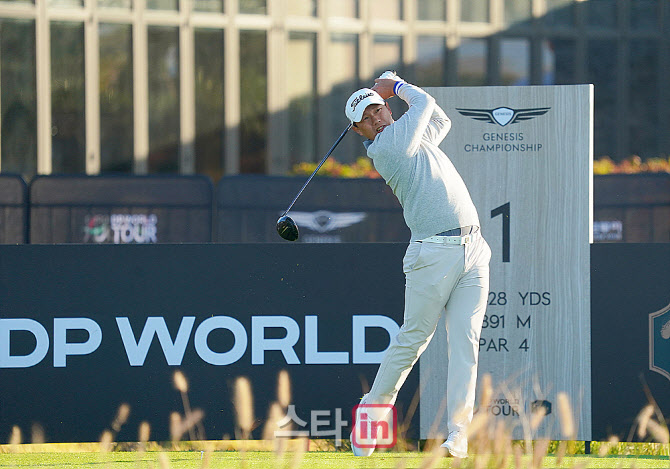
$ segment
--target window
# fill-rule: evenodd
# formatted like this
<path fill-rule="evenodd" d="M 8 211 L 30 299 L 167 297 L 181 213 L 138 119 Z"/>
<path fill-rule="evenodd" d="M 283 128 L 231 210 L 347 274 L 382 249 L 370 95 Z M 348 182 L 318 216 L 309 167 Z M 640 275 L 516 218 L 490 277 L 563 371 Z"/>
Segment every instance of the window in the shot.
<path fill-rule="evenodd" d="M 84 26 L 80 23 L 51 22 L 51 88 L 52 110 L 52 166 L 53 172 L 72 173 L 85 172 L 85 97 L 84 74 Z"/>
<path fill-rule="evenodd" d="M 83 0 L 49 0 L 48 5 L 52 7 L 69 7 L 74 8 L 83 6 Z"/>
<path fill-rule="evenodd" d="M 301 161 L 313 161 L 317 160 L 316 149 L 316 139 L 318 131 L 316 111 L 317 106 L 316 77 L 316 33 L 309 33 L 291 32 L 289 38 L 287 64 L 288 77 L 286 82 L 289 105 L 289 163 L 290 167 Z"/>
<path fill-rule="evenodd" d="M 549 26 L 561 27 L 574 25 L 574 0 L 546 0 L 546 13 L 544 19 L 545 24 Z"/>
<path fill-rule="evenodd" d="M 333 110 L 328 127 L 327 134 L 321 139 L 318 154 L 325 154 L 335 140 L 341 133 L 348 123 L 344 113 L 345 104 L 351 93 L 364 86 L 358 81 L 359 70 L 358 65 L 359 57 L 358 36 L 354 34 L 343 34 L 335 33 L 330 36 L 327 65 L 328 77 L 332 88 L 327 97 L 327 108 Z M 356 135 L 352 137 L 348 136 L 339 144 L 335 157 L 339 162 L 350 163 L 355 161 L 358 156 L 365 155 L 365 151 L 360 138 Z"/>
<path fill-rule="evenodd" d="M 443 0 L 418 0 L 417 5 L 417 19 L 425 21 L 446 21 L 446 2 Z"/>
<path fill-rule="evenodd" d="M 481 86 L 486 84 L 487 70 L 488 42 L 486 39 L 473 39 L 463 38 L 457 49 L 457 60 L 458 86 Z"/>
<path fill-rule="evenodd" d="M 36 66 L 35 50 L 35 23 L 30 20 L 1 19 L 0 24 L 0 87 L 1 139 L 0 166 L 3 172 L 12 172 L 31 177 L 37 172 Z"/>
<path fill-rule="evenodd" d="M 659 0 L 636 0 L 630 2 L 630 12 L 631 28 L 638 31 L 654 31 L 658 29 L 658 22 L 661 17 L 659 9 Z"/>
<path fill-rule="evenodd" d="M 489 22 L 489 0 L 461 0 L 461 20 L 465 22 Z"/>
<path fill-rule="evenodd" d="M 149 89 L 149 172 L 178 172 L 179 168 L 178 158 L 180 137 L 179 74 L 179 32 L 177 27 L 161 26 L 149 26 L 148 31 L 148 39 L 149 75 L 148 79 Z"/>
<path fill-rule="evenodd" d="M 607 28 L 615 28 L 617 25 L 617 14 L 616 10 L 617 6 L 617 2 L 610 0 L 590 0 L 585 3 L 587 10 L 587 25 L 592 27 Z"/>
<path fill-rule="evenodd" d="M 100 118 L 101 172 L 132 172 L 133 167 L 134 141 L 133 112 L 133 76 L 132 53 L 131 26 L 120 24 L 99 24 L 100 66 Z"/>
<path fill-rule="evenodd" d="M 441 36 L 419 36 L 417 39 L 417 59 L 415 68 L 416 74 L 416 83 L 420 86 L 424 87 L 433 86 L 446 86 L 445 72 L 446 68 L 446 49 L 445 38 Z"/>
<path fill-rule="evenodd" d="M 266 169 L 267 139 L 267 59 L 266 31 L 240 31 L 240 104 L 241 108 L 240 139 L 240 173 L 264 173 Z"/>
<path fill-rule="evenodd" d="M 531 18 L 531 4 L 530 0 L 505 0 L 504 5 L 504 23 L 507 25 L 512 25 L 524 22 L 529 23 Z"/>
<path fill-rule="evenodd" d="M 175 11 L 179 8 L 179 4 L 178 0 L 146 0 L 146 5 L 147 9 L 162 10 L 171 10 Z"/>
<path fill-rule="evenodd" d="M 635 154 L 645 158 L 660 156 L 660 150 L 657 143 L 658 137 L 662 131 L 658 125 L 658 43 L 654 40 L 632 40 L 630 46 L 630 57 L 628 65 L 628 74 L 630 87 L 628 109 L 628 120 L 630 132 L 629 136 L 630 146 L 629 154 Z"/>
<path fill-rule="evenodd" d="M 575 84 L 575 40 L 555 39 L 551 39 L 543 42 L 543 50 L 542 54 L 543 60 L 543 84 Z"/>
<path fill-rule="evenodd" d="M 203 29 L 195 29 L 194 33 L 195 47 L 194 68 L 195 66 L 196 131 L 195 150 L 196 172 L 200 174 L 206 174 L 215 182 L 220 179 L 224 172 L 224 157 L 225 153 L 224 140 L 225 126 L 224 115 L 224 34 L 223 30 Z"/>
<path fill-rule="evenodd" d="M 263 15 L 267 14 L 267 0 L 239 0 L 239 12 L 245 14 L 258 14 Z"/>
<path fill-rule="evenodd" d="M 507 86 L 512 85 L 528 85 L 530 82 L 530 42 L 526 39 L 502 39 L 500 42 L 501 51 L 500 52 L 500 75 L 501 85 Z"/>
<path fill-rule="evenodd" d="M 223 13 L 224 11 L 223 0 L 194 0 L 193 7 L 194 11 L 198 12 L 202 12 Z"/>
<path fill-rule="evenodd" d="M 386 70 L 395 70 L 402 74 L 402 37 L 389 35 L 377 35 L 374 37 L 373 52 L 374 75 L 378 76 Z"/>
<path fill-rule="evenodd" d="M 607 155 L 613 158 L 618 158 L 616 149 L 618 124 L 616 109 L 617 87 L 617 78 L 615 73 L 617 60 L 617 43 L 613 40 L 592 40 L 588 42 L 587 57 L 587 83 L 594 83 L 595 108 L 597 111 L 594 116 L 594 157 Z"/>
<path fill-rule="evenodd" d="M 373 56 L 374 76 L 377 77 L 387 70 L 396 70 L 401 77 L 403 76 L 402 51 L 402 36 L 382 35 L 375 35 L 373 45 Z M 389 101 L 394 119 L 398 119 L 406 109 L 405 103 L 398 99 Z M 375 83 L 372 83 L 366 86 L 371 86 Z"/>
<path fill-rule="evenodd" d="M 130 9 L 131 5 L 131 0 L 98 0 L 98 6 L 102 8 L 121 8 Z"/>

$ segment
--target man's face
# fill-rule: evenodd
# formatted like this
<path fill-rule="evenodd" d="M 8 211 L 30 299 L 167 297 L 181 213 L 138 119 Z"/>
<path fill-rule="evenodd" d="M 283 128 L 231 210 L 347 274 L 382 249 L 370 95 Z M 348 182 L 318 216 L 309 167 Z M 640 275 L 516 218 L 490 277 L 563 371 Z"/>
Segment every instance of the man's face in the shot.
<path fill-rule="evenodd" d="M 372 104 L 367 107 L 364 112 L 361 121 L 356 123 L 353 128 L 356 133 L 370 140 L 374 140 L 375 136 L 383 131 L 386 127 L 394 122 L 390 108 L 387 103 L 383 105 L 379 104 Z"/>

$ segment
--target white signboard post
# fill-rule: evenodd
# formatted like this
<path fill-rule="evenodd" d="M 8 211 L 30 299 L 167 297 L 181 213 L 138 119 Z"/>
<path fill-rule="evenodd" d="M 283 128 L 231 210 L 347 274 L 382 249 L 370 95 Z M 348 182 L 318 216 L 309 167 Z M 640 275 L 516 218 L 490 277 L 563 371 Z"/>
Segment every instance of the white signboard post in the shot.
<path fill-rule="evenodd" d="M 479 384 L 484 373 L 491 374 L 494 388 L 493 400 L 487 409 L 478 409 L 505 421 L 516 439 L 529 438 L 523 428 L 534 406 L 543 406 L 549 414 L 531 437 L 561 438 L 557 394 L 564 391 L 570 399 L 577 427 L 576 440 L 591 441 L 590 295 L 590 244 L 592 240 L 592 155 L 593 85 L 557 86 L 438 88 L 427 89 L 452 120 L 452 128 L 441 147 L 453 162 L 466 182 L 479 213 L 483 234 L 492 249 L 489 303 L 480 342 Z M 446 392 L 447 356 L 443 319 L 433 340 L 420 360 L 421 406 L 420 438 L 432 438 L 431 430 L 446 436 L 447 414 L 439 415 Z M 478 385 L 478 404 L 481 389 Z"/>

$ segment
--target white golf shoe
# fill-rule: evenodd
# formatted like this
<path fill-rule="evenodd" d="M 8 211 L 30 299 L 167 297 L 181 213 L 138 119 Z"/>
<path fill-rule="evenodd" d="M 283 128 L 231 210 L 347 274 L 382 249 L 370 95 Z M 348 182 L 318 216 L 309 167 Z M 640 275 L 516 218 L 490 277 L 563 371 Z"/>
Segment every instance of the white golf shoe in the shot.
<path fill-rule="evenodd" d="M 367 421 L 367 416 L 361 416 L 361 405 L 365 404 L 368 394 L 365 394 L 360 401 L 359 406 L 356 410 L 355 421 L 350 437 L 352 451 L 355 456 L 361 456 L 365 457 L 369 456 L 374 452 L 376 443 L 376 438 L 371 438 L 371 436 L 361 434 L 362 427 L 359 423 Z"/>
<path fill-rule="evenodd" d="M 352 450 L 354 456 L 359 456 L 366 457 L 371 455 L 374 451 L 375 447 L 373 446 L 376 440 L 372 440 L 369 445 L 366 445 L 366 447 L 362 447 L 355 443 L 354 437 L 354 433 L 355 429 L 351 432 Z"/>
<path fill-rule="evenodd" d="M 446 448 L 449 452 L 449 454 L 457 458 L 466 458 L 467 456 L 468 445 L 466 432 L 461 431 L 453 431 L 449 433 L 447 440 L 440 446 Z"/>

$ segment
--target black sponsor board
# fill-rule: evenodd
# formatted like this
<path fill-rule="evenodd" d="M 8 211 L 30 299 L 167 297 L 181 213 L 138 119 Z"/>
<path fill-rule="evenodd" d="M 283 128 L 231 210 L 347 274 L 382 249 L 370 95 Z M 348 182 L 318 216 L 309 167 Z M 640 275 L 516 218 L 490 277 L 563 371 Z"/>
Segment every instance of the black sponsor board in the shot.
<path fill-rule="evenodd" d="M 27 191 L 27 187 L 21 176 L 8 174 L 0 174 L 0 244 L 22 244 L 27 242 L 27 224 L 28 218 Z"/>
<path fill-rule="evenodd" d="M 213 198 L 213 185 L 206 176 L 103 176 L 55 175 L 35 177 L 30 185 L 30 243 L 144 244 L 187 242 L 210 242 L 212 238 Z"/>
<path fill-rule="evenodd" d="M 592 301 L 591 322 L 592 352 L 593 440 L 603 440 L 613 434 L 624 440 L 638 440 L 635 420 L 642 408 L 653 399 L 666 418 L 670 417 L 670 331 L 662 329 L 670 320 L 670 244 L 594 244 L 591 248 L 591 263 Z"/>
<path fill-rule="evenodd" d="M 318 176 L 311 181 L 288 214 L 299 226 L 300 236 L 297 242 L 310 243 L 366 242 L 406 242 L 411 235 L 405 223 L 400 204 L 383 179 L 346 179 Z M 307 177 L 277 177 L 242 175 L 222 178 L 217 187 L 217 242 L 274 242 L 281 241 L 276 231 L 276 222 L 305 183 Z"/>
<path fill-rule="evenodd" d="M 373 379 L 378 365 L 374 362 L 389 343 L 389 333 L 402 319 L 404 284 L 401 261 L 406 244 L 352 244 L 311 245 L 267 244 L 109 245 L 40 245 L 0 246 L 0 434 L 8 435 L 16 424 L 28 440 L 33 423 L 42 425 L 47 441 L 96 441 L 111 424 L 121 403 L 130 405 L 130 418 L 115 437 L 119 441 L 137 441 L 140 421 L 150 422 L 152 440 L 169 440 L 170 412 L 184 412 L 180 394 L 175 388 L 172 375 L 179 369 L 188 379 L 190 407 L 204 410 L 203 428 L 206 439 L 235 438 L 232 387 L 237 376 L 247 376 L 252 384 L 257 427 L 251 437 L 260 438 L 270 404 L 277 399 L 277 376 L 282 369 L 289 372 L 296 415 L 308 425 L 293 430 L 309 431 L 311 437 L 349 438 L 349 426 L 336 427 L 338 408 L 342 420 L 351 425 L 351 410 Z M 401 423 L 418 387 L 418 373 L 415 369 L 404 386 L 398 404 Z M 411 426 L 409 436 L 418 428 L 416 423 Z M 312 418 L 321 422 L 313 428 Z"/>
<path fill-rule="evenodd" d="M 139 422 L 150 422 L 153 440 L 169 440 L 169 414 L 183 411 L 182 399 L 173 382 L 174 371 L 181 370 L 188 380 L 190 405 L 205 412 L 203 423 L 206 438 L 235 437 L 232 385 L 238 375 L 251 378 L 257 427 L 251 437 L 260 438 L 270 403 L 276 399 L 277 374 L 284 369 L 290 373 L 295 414 L 310 425 L 313 412 L 322 411 L 316 418 L 336 423 L 336 410 L 350 424 L 350 411 L 376 372 L 376 363 L 361 363 L 388 345 L 387 321 L 401 322 L 404 287 L 401 264 L 405 243 L 303 245 L 289 243 L 182 245 L 0 245 L 0 387 L 0 434 L 8 435 L 15 424 L 27 437 L 34 422 L 43 426 L 48 441 L 94 441 L 111 425 L 120 403 L 130 404 L 131 416 L 116 437 L 119 441 L 136 441 Z M 635 419 L 651 394 L 665 416 L 670 415 L 670 381 L 663 371 L 670 371 L 670 353 L 666 347 L 670 297 L 670 244 L 600 244 L 591 246 L 593 440 L 603 440 L 612 434 L 635 439 Z M 415 369 L 400 393 L 399 406 L 401 423 L 419 384 Z M 353 339 L 365 331 L 365 350 Z M 410 427 L 410 437 L 419 434 L 416 418 Z M 335 429 L 332 425 L 317 428 L 325 433 Z M 142 345 L 142 333 L 153 340 Z M 348 438 L 348 428 L 342 428 L 341 437 Z M 336 438 L 331 434 L 314 437 Z"/>

